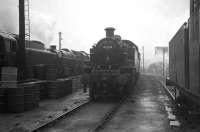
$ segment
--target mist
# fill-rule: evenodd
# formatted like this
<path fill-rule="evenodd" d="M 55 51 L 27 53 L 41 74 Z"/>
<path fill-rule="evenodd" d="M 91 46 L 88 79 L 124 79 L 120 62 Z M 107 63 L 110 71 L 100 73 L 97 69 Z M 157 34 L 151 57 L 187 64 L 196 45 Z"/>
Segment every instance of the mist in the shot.
<path fill-rule="evenodd" d="M 121 35 L 122 39 L 128 39 L 134 42 L 138 47 L 142 53 L 141 49 L 144 45 L 145 53 L 145 67 L 147 68 L 152 62 L 162 61 L 162 56 L 155 56 L 154 48 L 157 46 L 168 46 L 168 43 L 180 27 L 189 17 L 189 0 L 149 0 L 145 1 L 131 0 L 103 0 L 99 1 L 89 0 L 58 0 L 60 1 L 52 0 L 30 0 L 31 29 L 31 39 L 39 40 L 45 43 L 47 45 L 54 44 L 58 45 L 58 32 L 62 32 L 62 47 L 75 50 L 83 50 L 88 52 L 92 45 L 105 36 L 104 28 L 108 26 L 112 26 L 116 28 L 116 32 L 114 33 Z M 18 0 L 2 0 L 0 7 L 0 20 L 1 18 L 0 30 L 11 32 L 18 33 Z"/>

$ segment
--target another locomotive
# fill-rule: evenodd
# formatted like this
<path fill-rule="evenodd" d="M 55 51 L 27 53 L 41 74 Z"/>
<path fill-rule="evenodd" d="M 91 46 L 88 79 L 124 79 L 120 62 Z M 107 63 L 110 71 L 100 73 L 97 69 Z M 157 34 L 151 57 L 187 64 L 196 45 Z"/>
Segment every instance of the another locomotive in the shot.
<path fill-rule="evenodd" d="M 27 73 L 26 75 L 27 79 L 35 78 L 44 80 L 46 79 L 45 74 L 45 68 L 52 67 L 56 68 L 55 69 L 57 74 L 55 78 L 63 78 L 69 76 L 80 74 L 83 72 L 83 68 L 84 62 L 89 60 L 89 57 L 85 52 L 81 51 L 73 51 L 66 49 L 58 50 L 57 51 L 55 46 L 51 46 L 51 48 L 50 49 L 46 49 L 43 43 L 38 41 L 34 41 L 30 40 L 32 41 L 26 41 L 26 67 Z M 11 34 L 0 32 L 0 70 L 2 66 L 3 67 L 13 66 L 16 67 L 17 65 L 16 57 L 17 51 L 18 39 L 18 35 Z M 38 72 L 39 76 L 35 74 Z"/>
<path fill-rule="evenodd" d="M 122 97 L 128 93 L 130 87 L 129 87 L 131 83 L 135 83 L 139 75 L 140 61 L 140 54 L 138 50 L 138 47 L 132 42 L 128 40 L 121 40 L 121 37 L 118 35 L 114 35 L 114 28 L 110 27 L 111 28 L 106 28 L 106 37 L 102 39 L 95 45 L 90 49 L 90 63 L 91 67 L 90 92 L 90 98 L 92 99 L 101 98 L 111 98 L 118 99 Z"/>

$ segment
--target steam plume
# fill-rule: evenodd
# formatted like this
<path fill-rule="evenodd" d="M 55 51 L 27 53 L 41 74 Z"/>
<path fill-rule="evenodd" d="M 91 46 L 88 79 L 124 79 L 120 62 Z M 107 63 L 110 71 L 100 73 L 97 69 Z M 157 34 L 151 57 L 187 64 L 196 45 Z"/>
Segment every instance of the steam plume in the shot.
<path fill-rule="evenodd" d="M 50 42 L 54 39 L 55 32 L 55 28 L 56 24 L 55 20 L 49 16 L 45 14 L 31 10 L 30 11 L 31 29 L 31 39 L 38 40 L 43 42 L 48 46 Z M 0 31 L 18 34 L 19 28 L 19 20 L 18 5 L 18 1 L 16 0 L 3 0 L 0 5 Z"/>
<path fill-rule="evenodd" d="M 45 46 L 48 46 L 50 42 L 54 39 L 56 23 L 53 18 L 52 18 L 49 16 L 45 14 L 42 14 L 38 12 L 32 12 L 31 15 L 31 33 L 32 39 L 34 39 L 42 41 L 47 45 Z"/>
<path fill-rule="evenodd" d="M 18 12 L 17 14 L 18 9 L 17 4 L 16 2 L 11 2 L 10 0 L 6 1 L 8 0 L 1 2 L 0 7 L 0 31 L 8 32 L 13 33 L 17 33 L 18 31 Z"/>

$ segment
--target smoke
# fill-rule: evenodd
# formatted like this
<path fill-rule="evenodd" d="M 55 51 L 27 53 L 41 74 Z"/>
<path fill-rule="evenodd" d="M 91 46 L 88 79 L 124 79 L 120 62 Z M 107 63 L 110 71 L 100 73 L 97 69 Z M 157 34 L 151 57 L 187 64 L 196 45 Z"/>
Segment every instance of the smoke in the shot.
<path fill-rule="evenodd" d="M 0 30 L 5 32 L 16 33 L 18 32 L 18 7 L 16 2 L 13 2 L 9 0 L 7 1 L 8 0 L 1 2 L 0 7 Z"/>
<path fill-rule="evenodd" d="M 0 26 L 0 30 L 4 31 L 5 32 L 9 32 L 16 33 L 17 31 L 17 25 L 16 27 L 17 23 L 14 22 L 16 21 L 13 21 L 14 18 L 12 13 L 5 11 L 1 11 L 0 14 L 0 21 L 1 19 Z"/>
<path fill-rule="evenodd" d="M 39 12 L 33 11 L 31 7 L 30 11 L 31 33 L 31 39 L 38 40 L 43 42 L 48 46 L 50 42 L 54 39 L 56 23 L 54 19 L 50 16 Z M 18 5 L 18 1 L 16 0 L 2 0 L 0 6 L 0 31 L 18 34 L 19 30 L 19 20 Z"/>
<path fill-rule="evenodd" d="M 39 13 L 41 12 L 32 11 L 31 14 L 31 39 L 33 39 L 41 41 L 45 43 L 47 48 L 47 45 L 48 47 L 50 43 L 54 40 L 55 32 L 56 23 L 54 19 L 51 17 L 45 14 Z"/>

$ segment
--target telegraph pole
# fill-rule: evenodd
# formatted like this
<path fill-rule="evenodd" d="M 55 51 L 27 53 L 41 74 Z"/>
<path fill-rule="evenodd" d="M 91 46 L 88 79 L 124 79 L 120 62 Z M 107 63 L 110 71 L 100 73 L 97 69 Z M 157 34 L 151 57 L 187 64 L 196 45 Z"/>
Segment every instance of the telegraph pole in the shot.
<path fill-rule="evenodd" d="M 143 74 L 145 70 L 144 69 L 144 46 L 142 46 L 143 54 Z"/>
<path fill-rule="evenodd" d="M 57 33 L 59 34 L 59 50 L 61 50 L 61 45 L 62 37 L 62 33 L 61 32 Z"/>
<path fill-rule="evenodd" d="M 168 51 L 168 47 L 155 47 L 155 53 L 156 55 L 158 51 L 159 54 L 161 52 L 163 56 L 163 63 L 162 66 L 163 64 L 162 68 L 163 67 L 162 71 L 162 75 L 165 76 L 165 53 L 169 52 Z"/>
<path fill-rule="evenodd" d="M 165 52 L 163 50 L 163 76 L 165 76 Z"/>
<path fill-rule="evenodd" d="M 26 78 L 26 64 L 25 57 L 26 59 L 25 52 L 25 19 L 24 0 L 19 0 L 19 38 L 17 50 L 17 59 L 18 75 L 18 79 L 21 80 L 25 80 Z"/>

